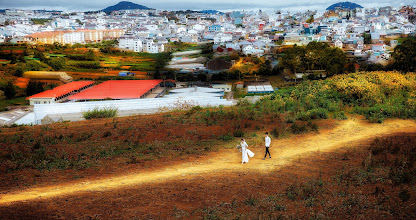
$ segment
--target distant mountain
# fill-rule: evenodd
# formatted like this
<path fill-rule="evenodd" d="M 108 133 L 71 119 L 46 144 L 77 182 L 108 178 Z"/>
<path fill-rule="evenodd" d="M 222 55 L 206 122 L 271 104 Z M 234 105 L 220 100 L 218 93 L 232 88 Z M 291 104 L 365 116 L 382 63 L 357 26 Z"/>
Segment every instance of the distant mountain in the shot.
<path fill-rule="evenodd" d="M 117 11 L 121 10 L 138 9 L 145 9 L 143 10 L 151 9 L 145 6 L 141 5 L 126 1 L 122 1 L 117 4 L 106 8 L 101 11 L 108 12 Z"/>
<path fill-rule="evenodd" d="M 335 8 L 339 8 L 338 7 L 342 9 L 348 9 L 363 8 L 362 6 L 355 3 L 349 2 L 338 2 L 340 3 L 336 3 L 328 7 L 326 10 L 330 10 L 333 11 L 337 9 Z"/>

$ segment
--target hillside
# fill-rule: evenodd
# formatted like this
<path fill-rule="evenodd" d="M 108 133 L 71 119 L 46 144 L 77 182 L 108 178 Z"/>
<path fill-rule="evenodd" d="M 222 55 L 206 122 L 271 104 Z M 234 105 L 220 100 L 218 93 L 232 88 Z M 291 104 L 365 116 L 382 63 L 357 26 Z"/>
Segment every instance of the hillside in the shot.
<path fill-rule="evenodd" d="M 112 6 L 110 6 L 102 10 L 102 11 L 107 12 L 117 11 L 122 10 L 139 9 L 145 10 L 149 9 L 151 9 L 145 6 L 141 5 L 126 1 L 122 1 L 117 4 Z"/>
<path fill-rule="evenodd" d="M 29 189 L 23 182 L 19 189 L 1 191 L 0 206 L 0 215 L 8 219 L 24 219 L 36 216 L 43 219 L 57 218 L 98 218 L 109 219 L 132 218 L 139 216 L 145 218 L 168 219 L 172 218 L 189 219 L 201 218 L 208 219 L 266 218 L 279 219 L 291 219 L 295 218 L 310 219 L 317 215 L 324 219 L 362 218 L 366 217 L 410 219 L 416 217 L 412 204 L 416 201 L 414 189 L 414 166 L 411 159 L 415 157 L 416 125 L 414 121 L 390 120 L 383 124 L 370 124 L 359 117 L 340 122 L 334 128 L 328 127 L 318 132 L 280 139 L 273 137 L 271 152 L 273 159 L 262 160 L 263 146 L 263 137 L 251 135 L 247 140 L 251 150 L 257 154 L 246 165 L 240 165 L 241 155 L 232 145 L 236 140 L 226 145 L 218 152 L 212 152 L 177 162 L 164 163 L 161 167 L 156 161 L 143 168 L 141 160 L 131 164 L 120 164 L 122 169 L 102 175 L 102 168 L 97 167 L 87 174 L 74 170 L 73 177 L 66 180 L 61 179 L 57 176 L 51 176 L 48 184 L 43 183 Z M 45 178 L 49 171 L 44 171 L 27 176 L 27 180 L 38 182 L 41 178 Z"/>
<path fill-rule="evenodd" d="M 416 201 L 415 182 L 416 122 L 412 119 L 416 119 L 416 75 L 412 73 L 402 74 L 395 72 L 361 72 L 341 75 L 318 81 L 306 81 L 295 87 L 280 90 L 254 104 L 242 101 L 232 107 L 207 108 L 195 107 L 187 110 L 119 118 L 57 123 L 49 125 L 0 128 L 0 215 L 10 219 L 27 219 L 31 216 L 47 219 L 53 218 L 118 219 L 142 216 L 146 219 L 193 218 L 197 216 L 208 219 L 229 218 L 314 219 L 378 218 L 415 219 L 414 205 Z M 235 147 L 240 138 L 245 138 L 251 150 L 257 155 L 247 164 L 241 165 L 241 155 Z M 272 138 L 271 159 L 263 160 L 265 131 L 269 132 Z"/>

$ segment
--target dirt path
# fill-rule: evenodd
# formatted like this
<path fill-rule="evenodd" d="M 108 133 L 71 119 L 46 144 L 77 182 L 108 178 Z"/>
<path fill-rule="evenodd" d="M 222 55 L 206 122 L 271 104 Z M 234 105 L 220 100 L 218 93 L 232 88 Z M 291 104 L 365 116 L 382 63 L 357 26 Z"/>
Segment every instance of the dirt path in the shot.
<path fill-rule="evenodd" d="M 272 140 L 271 152 L 273 159 L 262 160 L 264 149 L 260 147 L 250 149 L 258 155 L 250 159 L 248 164 L 241 165 L 241 155 L 234 149 L 225 149 L 192 163 L 184 163 L 160 170 L 127 174 L 122 176 L 108 177 L 96 180 L 86 180 L 45 187 L 35 188 L 4 194 L 0 196 L 0 204 L 5 204 L 20 201 L 49 198 L 79 193 L 95 191 L 102 191 L 120 188 L 125 186 L 161 182 L 177 177 L 191 176 L 218 172 L 243 172 L 247 171 L 266 172 L 277 169 L 302 156 L 306 156 L 310 153 L 318 151 L 331 151 L 358 141 L 363 141 L 372 138 L 397 132 L 416 132 L 416 122 L 409 120 L 388 120 L 381 124 L 370 124 L 358 118 L 353 118 L 340 122 L 334 129 L 321 131 L 318 133 L 313 133 L 302 135 L 298 135 L 288 139 Z"/>

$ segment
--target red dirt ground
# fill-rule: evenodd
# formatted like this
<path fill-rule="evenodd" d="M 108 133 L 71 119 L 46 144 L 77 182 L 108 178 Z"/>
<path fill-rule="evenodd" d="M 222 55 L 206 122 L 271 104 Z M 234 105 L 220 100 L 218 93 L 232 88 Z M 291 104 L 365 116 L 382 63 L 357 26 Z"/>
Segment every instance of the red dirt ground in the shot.
<path fill-rule="evenodd" d="M 30 188 L 23 187 L 19 190 L 4 190 L 0 199 L 0 215 L 10 218 L 29 219 L 70 219 L 74 218 L 89 219 L 128 219 L 132 218 L 147 219 L 186 218 L 190 219 L 206 217 L 210 218 L 228 216 L 249 219 L 256 218 L 307 217 L 323 215 L 323 209 L 331 208 L 335 210 L 322 218 L 364 218 L 370 216 L 378 218 L 409 218 L 416 210 L 414 205 L 416 201 L 413 190 L 411 199 L 404 203 L 399 201 L 395 189 L 387 185 L 382 185 L 382 192 L 390 198 L 387 203 L 392 210 L 400 210 L 404 212 L 394 213 L 364 207 L 366 202 L 360 199 L 364 196 L 371 201 L 388 197 L 371 196 L 373 192 L 377 192 L 376 186 L 357 186 L 353 192 L 344 196 L 346 200 L 341 204 L 331 200 L 329 194 L 320 202 L 326 206 L 314 205 L 311 209 L 299 200 L 291 201 L 281 198 L 291 186 L 320 178 L 326 183 L 331 181 L 341 170 L 360 165 L 368 154 L 366 147 L 374 138 L 399 132 L 416 132 L 416 122 L 408 120 L 388 120 L 382 124 L 369 124 L 356 117 L 339 123 L 334 129 L 327 129 L 286 139 L 273 140 L 271 151 L 273 158 L 262 161 L 263 146 L 249 142 L 250 147 L 257 155 L 244 165 L 239 164 L 241 155 L 234 149 L 225 149 L 200 157 L 170 164 L 165 162 L 160 167 L 135 169 L 134 165 L 124 167 L 126 171 L 104 176 L 89 176 L 77 181 L 63 182 L 58 179 L 56 183 L 43 184 Z M 275 211 L 269 212 L 270 197 L 285 205 L 284 209 L 275 206 Z M 335 193 L 342 193 L 346 189 L 329 183 L 324 187 Z M 357 213 L 348 211 L 350 206 L 362 212 Z M 341 206 L 348 210 L 337 211 Z M 338 211 L 344 215 L 335 215 Z"/>

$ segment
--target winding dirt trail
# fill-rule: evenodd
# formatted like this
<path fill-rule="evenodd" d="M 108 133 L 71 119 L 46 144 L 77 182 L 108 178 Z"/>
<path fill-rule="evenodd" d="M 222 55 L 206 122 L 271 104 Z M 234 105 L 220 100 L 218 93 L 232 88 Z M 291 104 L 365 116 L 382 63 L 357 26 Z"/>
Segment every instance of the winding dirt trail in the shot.
<path fill-rule="evenodd" d="M 278 169 L 296 159 L 317 151 L 323 152 L 336 150 L 338 148 L 348 146 L 380 136 L 398 132 L 416 132 L 416 122 L 412 120 L 387 120 L 382 124 L 371 124 L 366 122 L 359 118 L 354 117 L 340 122 L 334 129 L 328 130 L 323 130 L 318 133 L 311 133 L 303 135 L 298 135 L 288 139 L 272 140 L 271 152 L 273 159 L 262 160 L 264 151 L 263 147 L 251 147 L 252 151 L 258 154 L 252 158 L 248 164 L 241 165 L 241 155 L 234 149 L 226 149 L 211 154 L 195 162 L 189 162 L 154 171 L 151 171 L 127 174 L 121 176 L 105 177 L 95 180 L 84 180 L 45 187 L 31 188 L 0 195 L 0 205 L 6 205 L 15 202 L 39 199 L 44 199 L 88 192 L 112 190 L 128 186 L 168 181 L 176 177 L 180 177 L 197 175 L 220 172 L 222 173 L 231 172 L 244 172 L 248 171 L 265 172 Z"/>

